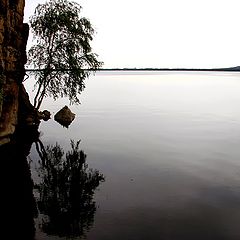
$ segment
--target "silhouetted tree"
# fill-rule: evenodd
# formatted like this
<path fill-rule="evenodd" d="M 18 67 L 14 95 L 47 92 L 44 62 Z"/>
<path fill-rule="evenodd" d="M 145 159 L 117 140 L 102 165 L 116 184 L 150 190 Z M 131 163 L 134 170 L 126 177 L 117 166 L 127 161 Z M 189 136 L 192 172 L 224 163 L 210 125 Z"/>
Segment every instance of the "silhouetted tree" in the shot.
<path fill-rule="evenodd" d="M 96 71 L 103 64 L 97 60 L 97 55 L 93 53 L 89 42 L 93 39 L 94 30 L 89 20 L 80 16 L 81 8 L 79 4 L 65 0 L 51 0 L 48 2 L 43 4 L 39 4 L 36 9 L 34 14 L 30 19 L 30 24 L 35 40 L 36 44 L 31 47 L 28 53 L 28 64 L 33 67 L 42 70 L 34 72 L 36 80 L 36 94 L 34 100 L 34 107 L 39 109 L 44 97 L 51 96 L 55 99 L 65 96 L 69 98 L 70 103 L 80 103 L 77 94 L 82 92 L 85 86 L 84 81 L 92 71 Z"/>

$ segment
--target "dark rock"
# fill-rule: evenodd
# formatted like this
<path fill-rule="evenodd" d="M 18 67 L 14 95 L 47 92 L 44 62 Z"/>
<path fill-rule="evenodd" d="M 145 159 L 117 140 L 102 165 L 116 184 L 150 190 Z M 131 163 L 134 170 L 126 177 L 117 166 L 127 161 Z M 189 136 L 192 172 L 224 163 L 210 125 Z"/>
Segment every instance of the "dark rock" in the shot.
<path fill-rule="evenodd" d="M 27 61 L 26 54 L 26 47 L 29 29 L 28 25 L 23 23 L 25 0 L 14 0 L 8 1 L 4 0 L 0 2 L 0 90 L 2 97 L 0 100 L 0 145 L 9 142 L 18 125 L 23 123 L 30 113 L 31 111 L 30 106 L 23 91 L 25 91 L 21 85 L 24 79 L 25 73 L 24 65 Z M 27 116 L 24 115 L 26 112 Z"/>
<path fill-rule="evenodd" d="M 19 89 L 19 95 L 18 102 L 19 100 L 18 113 L 18 125 L 33 125 L 34 123 L 34 113 L 35 111 L 33 106 L 30 102 L 29 96 L 23 84 L 20 84 Z"/>
<path fill-rule="evenodd" d="M 65 127 L 68 127 L 74 119 L 75 118 L 75 114 L 71 112 L 71 110 L 66 106 L 65 106 L 55 114 L 54 119 L 56 121 Z"/>
<path fill-rule="evenodd" d="M 43 119 L 44 121 L 48 121 L 51 117 L 51 113 L 47 110 L 45 110 L 41 112 L 38 112 L 38 115 L 39 119 Z"/>
<path fill-rule="evenodd" d="M 46 121 L 48 121 L 51 117 L 51 113 L 47 110 L 45 110 L 42 112 L 44 116 L 43 120 Z"/>

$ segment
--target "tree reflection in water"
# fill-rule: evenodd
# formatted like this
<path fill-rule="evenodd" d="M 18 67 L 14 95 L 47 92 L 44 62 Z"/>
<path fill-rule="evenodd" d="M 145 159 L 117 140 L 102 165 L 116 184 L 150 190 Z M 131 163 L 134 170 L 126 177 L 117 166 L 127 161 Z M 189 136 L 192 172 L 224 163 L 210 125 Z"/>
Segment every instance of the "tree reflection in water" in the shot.
<path fill-rule="evenodd" d="M 37 170 L 40 178 L 40 183 L 36 185 L 39 194 L 38 205 L 39 211 L 43 217 L 40 221 L 40 228 L 47 234 L 62 236 L 83 236 L 86 232 L 93 224 L 96 207 L 95 203 L 93 199 L 94 192 L 101 182 L 105 180 L 104 176 L 96 170 L 90 169 L 86 163 L 86 155 L 83 151 L 79 149 L 80 141 L 75 142 L 71 140 L 71 150 L 65 154 L 61 147 L 57 142 L 55 146 L 48 145 L 45 149 L 41 141 L 36 141 L 36 147 L 41 160 L 39 162 L 40 166 Z"/>

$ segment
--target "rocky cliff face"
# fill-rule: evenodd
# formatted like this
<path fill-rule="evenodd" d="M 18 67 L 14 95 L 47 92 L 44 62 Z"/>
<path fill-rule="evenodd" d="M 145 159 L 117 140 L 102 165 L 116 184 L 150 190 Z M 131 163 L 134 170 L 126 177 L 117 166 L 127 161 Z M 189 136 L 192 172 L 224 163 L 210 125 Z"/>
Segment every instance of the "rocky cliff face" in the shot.
<path fill-rule="evenodd" d="M 11 140 L 10 138 L 13 133 L 18 122 L 19 97 L 23 88 L 22 82 L 25 74 L 24 65 L 26 62 L 26 46 L 28 35 L 28 25 L 23 23 L 25 0 L 1 0 L 0 3 L 0 145 Z"/>

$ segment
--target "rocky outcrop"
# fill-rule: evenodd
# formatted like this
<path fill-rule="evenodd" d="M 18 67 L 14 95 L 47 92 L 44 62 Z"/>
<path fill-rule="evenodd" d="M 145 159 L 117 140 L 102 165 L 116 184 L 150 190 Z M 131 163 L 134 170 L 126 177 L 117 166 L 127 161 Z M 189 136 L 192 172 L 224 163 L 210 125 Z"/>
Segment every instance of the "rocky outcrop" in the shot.
<path fill-rule="evenodd" d="M 74 119 L 75 118 L 75 114 L 71 112 L 71 110 L 66 106 L 65 106 L 55 114 L 54 119 L 56 121 L 62 125 L 62 126 L 67 127 L 69 126 Z"/>
<path fill-rule="evenodd" d="M 18 121 L 19 99 L 19 91 L 23 88 L 22 83 L 25 74 L 24 65 L 26 62 L 26 47 L 28 36 L 28 25 L 23 23 L 25 0 L 1 0 L 0 3 L 0 144 L 9 141 L 11 136 L 14 132 Z"/>

